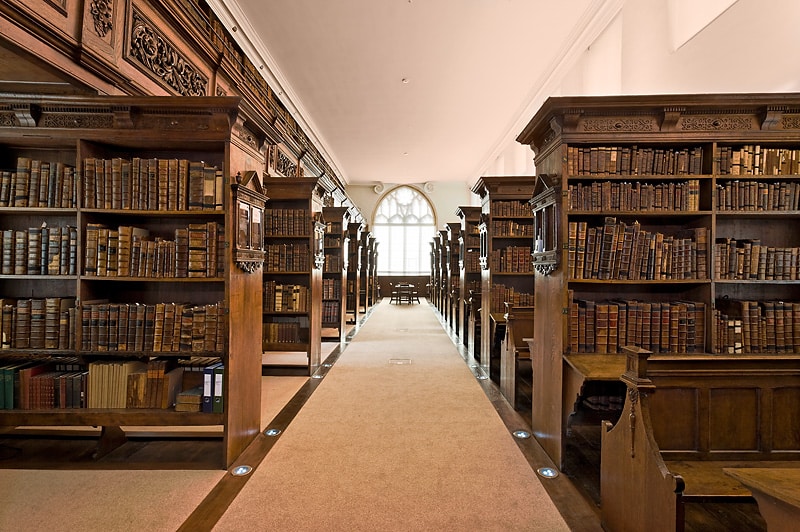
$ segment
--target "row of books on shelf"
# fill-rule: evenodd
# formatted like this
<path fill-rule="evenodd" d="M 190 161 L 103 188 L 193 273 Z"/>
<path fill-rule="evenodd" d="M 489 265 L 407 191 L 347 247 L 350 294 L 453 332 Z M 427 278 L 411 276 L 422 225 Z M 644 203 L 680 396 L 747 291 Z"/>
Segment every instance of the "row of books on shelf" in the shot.
<path fill-rule="evenodd" d="M 140 227 L 122 226 L 111 228 L 101 224 L 88 224 L 86 228 L 84 274 L 88 276 L 109 277 L 179 277 L 217 277 L 224 272 L 224 227 L 218 221 L 190 224 L 185 228 L 174 229 L 174 240 L 168 240 L 161 237 L 151 237 L 149 230 Z"/>
<path fill-rule="evenodd" d="M 759 239 L 746 239 L 718 238 L 715 243 L 714 268 L 715 278 L 726 280 L 798 280 L 798 262 L 800 262 L 800 247 L 774 247 L 761 244 Z"/>
<path fill-rule="evenodd" d="M 705 303 L 694 301 L 673 301 L 663 302 L 632 300 L 603 300 L 599 301 L 576 299 L 570 290 L 568 334 L 569 338 L 569 350 L 573 353 L 620 353 L 623 346 L 637 346 L 655 353 L 700 353 L 705 351 Z"/>
<path fill-rule="evenodd" d="M 340 236 L 336 236 L 327 234 L 324 237 L 324 246 L 327 248 L 340 248 L 342 240 Z"/>
<path fill-rule="evenodd" d="M 630 280 L 670 280 L 707 279 L 708 228 L 702 227 L 681 230 L 676 236 L 644 230 L 639 222 L 627 224 L 612 217 L 606 217 L 603 226 L 589 227 L 587 222 L 568 222 L 568 272 L 571 279 Z"/>
<path fill-rule="evenodd" d="M 264 282 L 264 291 L 263 302 L 264 310 L 268 312 L 307 312 L 309 309 L 309 290 L 307 286 L 296 284 L 287 284 L 279 283 L 271 280 Z"/>
<path fill-rule="evenodd" d="M 340 310 L 341 306 L 338 301 L 322 301 L 322 323 L 329 324 L 335 323 L 339 323 L 341 317 Z"/>
<path fill-rule="evenodd" d="M 222 412 L 224 405 L 223 391 L 224 379 L 224 367 L 221 362 L 204 359 L 183 361 L 179 364 L 169 360 L 153 358 L 146 361 L 135 360 L 97 361 L 86 364 L 70 359 L 35 361 L 14 359 L 0 362 L 0 410 L 105 409 L 173 409 L 186 412 Z"/>
<path fill-rule="evenodd" d="M 311 234 L 311 215 L 308 209 L 304 209 L 265 208 L 266 235 L 271 236 L 307 236 Z"/>
<path fill-rule="evenodd" d="M 180 303 L 159 303 L 153 304 L 131 303 L 84 303 L 81 308 L 81 350 L 85 352 L 213 352 L 220 353 L 224 351 L 224 340 L 226 331 L 225 310 L 223 303 L 196 305 Z"/>
<path fill-rule="evenodd" d="M 492 216 L 526 217 L 532 216 L 531 208 L 527 201 L 513 200 L 496 200 L 491 202 Z"/>
<path fill-rule="evenodd" d="M 791 211 L 800 210 L 800 182 L 780 182 L 742 181 L 738 180 L 716 185 L 714 201 L 718 211 Z"/>
<path fill-rule="evenodd" d="M 69 226 L 51 227 L 44 226 L 18 230 L 7 229 L 0 232 L 0 248 L 3 252 L 1 274 L 6 275 L 77 275 L 77 228 Z"/>
<path fill-rule="evenodd" d="M 497 273 L 522 273 L 533 272 L 531 256 L 531 246 L 510 246 L 505 248 L 491 251 L 489 257 L 489 266 L 492 272 Z"/>
<path fill-rule="evenodd" d="M 18 157 L 15 170 L 3 170 L 0 174 L 0 207 L 77 208 L 76 191 L 77 181 L 75 177 L 75 167 L 59 162 L 43 161 L 26 157 Z"/>
<path fill-rule="evenodd" d="M 343 231 L 343 226 L 342 222 L 325 221 L 325 231 L 326 235 L 340 235 Z"/>
<path fill-rule="evenodd" d="M 337 279 L 323 279 L 323 288 L 322 299 L 341 299 L 341 284 L 342 286 L 341 280 Z"/>
<path fill-rule="evenodd" d="M 770 148 L 755 144 L 749 144 L 737 148 L 728 146 L 718 147 L 716 157 L 719 162 L 719 174 L 724 175 L 800 175 L 800 149 L 778 148 Z"/>
<path fill-rule="evenodd" d="M 467 250 L 466 252 L 460 259 L 463 265 L 463 267 L 467 273 L 480 273 L 480 253 L 476 250 Z"/>
<path fill-rule="evenodd" d="M 640 147 L 634 146 L 569 146 L 567 153 L 567 171 L 570 176 L 598 175 L 694 175 L 702 173 L 703 147 L 667 148 Z"/>
<path fill-rule="evenodd" d="M 266 252 L 264 266 L 264 271 L 271 272 L 304 272 L 310 270 L 311 258 L 309 244 L 271 244 L 266 247 Z"/>
<path fill-rule="evenodd" d="M 533 223 L 520 223 L 514 220 L 493 220 L 491 226 L 491 235 L 494 237 L 533 237 L 534 232 Z"/>
<path fill-rule="evenodd" d="M 33 349 L 66 350 L 75 348 L 75 297 L 52 297 L 50 298 L 0 298 L 0 307 L 2 311 L 1 329 L 2 337 L 0 349 Z"/>
<path fill-rule="evenodd" d="M 299 323 L 295 322 L 269 322 L 264 324 L 263 329 L 263 337 L 264 349 L 267 350 L 267 344 L 282 343 L 293 344 L 301 342 L 301 328 Z"/>
<path fill-rule="evenodd" d="M 534 294 L 530 293 L 522 292 L 517 288 L 499 283 L 493 283 L 491 287 L 491 294 L 489 295 L 491 304 L 490 312 L 495 313 L 506 313 L 506 303 L 516 306 L 534 306 Z"/>
<path fill-rule="evenodd" d="M 658 212 L 665 211 L 695 212 L 699 210 L 700 181 L 695 179 L 682 182 L 652 183 L 599 181 L 586 184 L 578 183 L 569 185 L 567 204 L 570 211 L 608 212 L 613 210 L 624 211 Z"/>
<path fill-rule="evenodd" d="M 716 339 L 714 352 L 731 354 L 748 353 L 800 353 L 800 302 L 773 300 L 764 301 L 720 299 L 716 302 L 714 313 Z"/>
<path fill-rule="evenodd" d="M 341 256 L 335 255 L 325 255 L 324 261 L 323 272 L 326 273 L 336 273 L 341 271 L 343 267 L 343 261 Z"/>
<path fill-rule="evenodd" d="M 127 159 L 118 157 L 110 159 L 88 157 L 83 160 L 83 187 L 82 208 L 93 209 L 152 210 L 165 211 L 210 210 L 224 210 L 224 176 L 221 168 L 198 161 L 191 161 L 184 159 L 135 158 Z"/>

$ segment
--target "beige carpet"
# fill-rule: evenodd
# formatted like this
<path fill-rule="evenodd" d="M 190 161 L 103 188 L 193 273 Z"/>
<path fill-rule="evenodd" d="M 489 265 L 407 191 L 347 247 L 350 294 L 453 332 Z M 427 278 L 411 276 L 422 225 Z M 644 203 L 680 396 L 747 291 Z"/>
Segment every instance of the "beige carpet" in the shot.
<path fill-rule="evenodd" d="M 479 530 L 483 531 L 568 530 L 566 525 L 501 420 L 427 304 L 408 306 L 389 305 L 386 299 L 376 309 L 244 487 L 214 530 Z"/>
<path fill-rule="evenodd" d="M 223 476 L 226 471 L 130 471 L 55 471 L 2 469 L 0 473 L 0 531 L 133 531 L 175 531 Z"/>

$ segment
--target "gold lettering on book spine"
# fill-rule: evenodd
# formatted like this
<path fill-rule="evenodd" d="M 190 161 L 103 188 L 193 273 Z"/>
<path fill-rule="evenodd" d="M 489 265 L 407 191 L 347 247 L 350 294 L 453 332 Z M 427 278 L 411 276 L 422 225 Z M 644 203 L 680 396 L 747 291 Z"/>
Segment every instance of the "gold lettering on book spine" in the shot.
<path fill-rule="evenodd" d="M 128 56 L 136 60 L 152 74 L 183 96 L 206 96 L 208 80 L 178 52 L 176 48 L 157 32 L 153 25 L 134 9 L 131 30 Z"/>

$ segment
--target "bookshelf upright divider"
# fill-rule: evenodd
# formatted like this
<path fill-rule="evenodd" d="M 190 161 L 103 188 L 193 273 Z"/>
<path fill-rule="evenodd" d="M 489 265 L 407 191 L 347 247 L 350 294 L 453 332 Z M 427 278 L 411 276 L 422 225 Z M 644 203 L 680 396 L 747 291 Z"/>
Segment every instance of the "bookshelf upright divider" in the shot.
<path fill-rule="evenodd" d="M 480 293 L 480 232 L 479 225 L 481 208 L 477 206 L 460 206 L 456 212 L 461 221 L 461 230 L 459 234 L 459 311 L 461 332 L 460 337 L 464 346 L 474 345 L 470 339 L 474 339 L 475 332 L 470 326 L 471 305 L 470 300 L 474 293 Z M 475 356 L 475 352 L 471 352 L 471 356 Z"/>
<path fill-rule="evenodd" d="M 218 464 L 228 467 L 258 432 L 260 384 L 257 362 L 260 339 L 241 323 L 254 311 L 242 294 L 258 285 L 258 277 L 236 268 L 229 249 L 231 234 L 230 175 L 250 169 L 241 164 L 252 155 L 231 139 L 234 126 L 243 124 L 238 97 L 209 97 L 205 98 L 5 95 L 0 98 L 0 111 L 6 118 L 0 128 L 3 176 L 0 194 L 0 219 L 3 225 L 4 270 L 0 276 L 4 340 L 0 354 L 12 379 L 17 376 L 21 387 L 4 402 L 0 423 L 6 426 L 102 426 L 99 450 L 107 452 L 124 439 L 124 426 L 223 426 Z M 194 367 L 207 367 L 218 361 L 217 395 L 209 398 L 208 410 L 180 409 L 180 393 L 199 381 L 190 378 Z M 6 235 L 15 237 L 16 252 L 25 253 L 25 269 L 7 270 L 5 260 L 13 261 Z M 27 270 L 37 262 L 40 271 Z"/>
<path fill-rule="evenodd" d="M 499 346 L 507 303 L 518 306 L 532 306 L 534 294 L 534 281 L 531 264 L 531 248 L 533 220 L 528 202 L 534 187 L 534 176 L 484 176 L 473 186 L 472 191 L 480 196 L 482 217 L 480 226 L 481 302 L 481 337 L 480 364 L 489 370 L 492 380 L 499 383 Z"/>
<path fill-rule="evenodd" d="M 313 374 L 321 362 L 322 298 L 322 270 L 324 263 L 324 227 L 318 220 L 322 208 L 315 199 L 318 177 L 282 177 L 270 176 L 265 179 L 267 195 L 265 246 L 263 325 L 264 329 L 263 356 L 266 365 L 303 367 L 305 372 Z"/>
<path fill-rule="evenodd" d="M 341 342 L 345 341 L 347 331 L 346 322 L 346 293 L 348 270 L 348 248 L 349 238 L 347 234 L 347 226 L 349 222 L 349 207 L 323 207 L 323 214 L 325 225 L 325 265 L 323 271 L 323 303 L 322 316 L 323 338 L 333 338 Z"/>
<path fill-rule="evenodd" d="M 449 324 L 456 335 L 461 335 L 460 318 L 461 303 L 459 298 L 460 294 L 460 254 L 461 222 L 448 222 L 447 227 L 448 246 L 447 253 L 447 270 L 448 268 L 446 317 Z"/>
<path fill-rule="evenodd" d="M 359 305 L 362 277 L 362 254 L 361 250 L 362 242 L 362 222 L 350 222 L 347 227 L 348 243 L 347 299 L 347 314 L 348 318 L 348 323 L 355 324 L 357 323 L 361 314 Z"/>
<path fill-rule="evenodd" d="M 719 354 L 751 356 L 778 356 L 799 351 L 795 310 L 800 310 L 800 292 L 796 267 L 800 237 L 795 229 L 799 205 L 800 99 L 796 94 L 712 94 L 549 98 L 516 140 L 533 148 L 537 173 L 547 176 L 557 191 L 556 244 L 559 265 L 552 271 L 536 271 L 536 309 L 532 429 L 552 459 L 563 466 L 567 427 L 589 382 L 615 382 L 625 370 L 624 345 L 638 346 L 659 355 L 704 357 Z M 543 406 L 561 403 L 558 409 Z"/>

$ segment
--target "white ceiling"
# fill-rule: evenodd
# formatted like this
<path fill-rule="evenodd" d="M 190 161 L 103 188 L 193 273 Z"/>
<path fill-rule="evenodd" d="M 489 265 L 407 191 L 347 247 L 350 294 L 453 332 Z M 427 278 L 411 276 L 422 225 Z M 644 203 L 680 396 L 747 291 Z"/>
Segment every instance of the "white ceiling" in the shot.
<path fill-rule="evenodd" d="M 269 83 L 281 96 L 345 183 L 405 183 L 435 181 L 474 181 L 521 130 L 543 98 L 541 93 L 556 69 L 575 48 L 589 46 L 593 26 L 619 2 L 608 0 L 312 0 L 209 0 L 211 6 L 226 25 L 253 62 L 261 65 Z"/>

